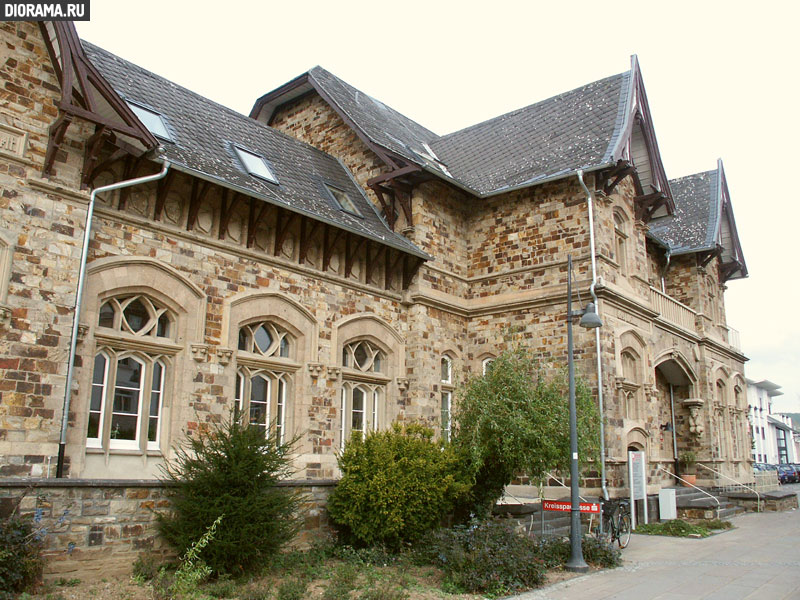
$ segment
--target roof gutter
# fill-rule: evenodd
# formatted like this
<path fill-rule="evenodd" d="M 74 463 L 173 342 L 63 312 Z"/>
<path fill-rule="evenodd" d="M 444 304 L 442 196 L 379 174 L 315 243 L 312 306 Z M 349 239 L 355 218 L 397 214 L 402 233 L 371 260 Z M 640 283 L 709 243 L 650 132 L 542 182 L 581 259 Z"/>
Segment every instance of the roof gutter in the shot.
<path fill-rule="evenodd" d="M 122 181 L 93 189 L 91 193 L 87 211 L 83 243 L 81 254 L 72 330 L 68 362 L 68 367 L 62 415 L 56 474 L 56 478 L 63 478 L 67 432 L 72 392 L 72 386 L 82 299 L 87 268 L 88 250 L 91 234 L 92 221 L 97 195 L 106 192 L 152 182 L 164 178 L 170 167 L 170 162 L 164 159 L 161 171 L 155 174 Z"/>
<path fill-rule="evenodd" d="M 601 486 L 605 500 L 609 500 L 606 478 L 606 459 L 604 425 L 604 407 L 601 350 L 600 328 L 595 326 L 596 366 L 598 388 L 598 407 L 600 414 L 600 442 L 601 464 Z M 582 169 L 578 169 L 576 173 L 579 183 L 586 195 L 589 223 L 592 282 L 590 288 L 590 293 L 593 299 L 598 316 L 599 314 L 599 304 L 596 292 L 596 288 L 598 283 L 594 231 L 593 198 L 592 194 L 584 182 Z"/>

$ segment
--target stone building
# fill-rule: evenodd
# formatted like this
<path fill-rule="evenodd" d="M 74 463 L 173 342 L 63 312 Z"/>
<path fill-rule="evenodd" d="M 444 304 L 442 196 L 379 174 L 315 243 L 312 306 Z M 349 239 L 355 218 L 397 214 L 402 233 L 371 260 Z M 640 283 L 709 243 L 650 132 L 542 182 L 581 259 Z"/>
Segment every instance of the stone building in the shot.
<path fill-rule="evenodd" d="M 248 117 L 236 113 L 80 40 L 70 23 L 4 23 L 0 27 L 4 48 L 0 151 L 0 476 L 54 477 L 61 444 L 64 475 L 74 479 L 151 479 L 182 436 L 227 416 L 236 407 L 258 425 L 301 436 L 295 461 L 298 479 L 321 480 L 336 478 L 336 452 L 350 433 L 388 426 L 393 420 L 425 420 L 447 436 L 455 387 L 513 342 L 531 347 L 552 367 L 566 362 L 566 260 L 571 254 L 582 300 L 595 296 L 605 325 L 596 333 L 576 331 L 578 370 L 604 402 L 607 479 L 611 493 L 623 493 L 628 449 L 647 451 L 650 492 L 670 482 L 677 451 L 692 448 L 704 464 L 733 478 L 751 474 L 743 354 L 725 319 L 724 292 L 727 281 L 747 276 L 721 162 L 713 171 L 669 181 L 664 173 L 638 62 L 633 58 L 630 70 L 451 134 L 441 137 L 317 67 L 258 99 Z M 154 180 L 95 194 L 71 390 L 66 388 L 82 243 L 92 189 L 148 175 Z M 66 436 L 60 436 L 67 402 Z"/>

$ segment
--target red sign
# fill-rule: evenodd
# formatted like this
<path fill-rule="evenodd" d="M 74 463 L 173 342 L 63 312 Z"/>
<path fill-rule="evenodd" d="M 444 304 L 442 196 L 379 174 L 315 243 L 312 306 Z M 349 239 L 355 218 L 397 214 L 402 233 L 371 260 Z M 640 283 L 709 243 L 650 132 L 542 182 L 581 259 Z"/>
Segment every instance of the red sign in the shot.
<path fill-rule="evenodd" d="M 571 502 L 559 501 L 543 500 L 543 509 L 546 511 L 552 511 L 569 512 L 571 509 Z M 600 503 L 580 503 L 580 513 L 596 514 L 600 514 Z"/>

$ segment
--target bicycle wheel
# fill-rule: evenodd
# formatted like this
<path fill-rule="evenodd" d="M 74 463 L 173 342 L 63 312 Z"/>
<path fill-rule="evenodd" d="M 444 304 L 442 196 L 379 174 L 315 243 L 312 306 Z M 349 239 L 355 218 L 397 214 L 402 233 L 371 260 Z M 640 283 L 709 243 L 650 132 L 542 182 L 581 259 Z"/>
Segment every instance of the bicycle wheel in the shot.
<path fill-rule="evenodd" d="M 624 514 L 619 516 L 618 527 L 618 543 L 620 547 L 624 549 L 629 543 L 631 535 L 631 524 L 630 517 Z"/>
<path fill-rule="evenodd" d="M 606 544 L 610 544 L 612 541 L 612 526 L 611 521 L 612 520 L 605 516 L 602 519 L 602 533 L 599 526 L 595 530 L 597 538 Z"/>

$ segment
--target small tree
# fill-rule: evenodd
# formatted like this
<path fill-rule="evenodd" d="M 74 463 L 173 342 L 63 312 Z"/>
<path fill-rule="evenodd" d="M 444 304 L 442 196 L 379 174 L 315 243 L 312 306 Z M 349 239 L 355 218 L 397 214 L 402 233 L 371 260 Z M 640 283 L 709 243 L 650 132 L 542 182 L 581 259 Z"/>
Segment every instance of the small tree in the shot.
<path fill-rule="evenodd" d="M 564 374 L 549 379 L 545 377 L 537 360 L 522 347 L 502 353 L 492 364 L 485 375 L 471 378 L 460 392 L 454 415 L 454 443 L 473 473 L 472 510 L 479 514 L 485 514 L 517 474 L 523 473 L 536 480 L 542 480 L 550 470 L 568 471 L 570 461 L 568 387 Z M 586 386 L 578 380 L 576 388 L 579 446 L 579 455 L 583 461 L 599 457 L 599 413 Z"/>
<path fill-rule="evenodd" d="M 357 432 L 348 442 L 338 460 L 342 478 L 328 501 L 329 514 L 348 541 L 366 545 L 382 544 L 397 550 L 403 543 L 412 541 L 439 525 L 442 518 L 452 509 L 457 498 L 466 492 L 469 486 L 460 479 L 456 457 L 449 448 L 443 448 L 432 439 L 433 430 L 417 424 L 410 424 L 403 427 L 395 423 L 391 431 L 373 432 L 362 438 Z"/>
<path fill-rule="evenodd" d="M 300 498 L 292 489 L 275 485 L 292 474 L 289 455 L 295 440 L 281 443 L 257 427 L 231 419 L 203 434 L 188 438 L 187 444 L 177 452 L 176 458 L 165 467 L 163 480 L 171 484 L 172 511 L 159 515 L 159 529 L 166 540 L 182 555 L 201 537 L 220 515 L 225 515 L 224 522 L 203 552 L 203 561 L 216 573 L 240 574 L 246 569 L 261 566 L 298 532 L 300 522 L 298 514 Z"/>

